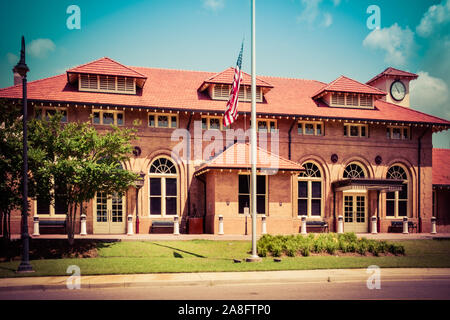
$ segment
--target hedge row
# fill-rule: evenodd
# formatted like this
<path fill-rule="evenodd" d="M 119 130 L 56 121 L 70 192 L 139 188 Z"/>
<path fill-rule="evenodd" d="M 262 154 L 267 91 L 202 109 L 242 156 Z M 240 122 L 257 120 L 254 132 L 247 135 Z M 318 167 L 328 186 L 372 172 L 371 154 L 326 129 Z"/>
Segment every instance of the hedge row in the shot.
<path fill-rule="evenodd" d="M 339 251 L 343 253 L 351 252 L 363 255 L 369 252 L 376 256 L 382 253 L 391 253 L 397 255 L 405 255 L 405 250 L 402 245 L 376 240 L 369 240 L 365 238 L 358 239 L 355 233 L 342 233 L 344 234 L 329 233 L 316 235 L 311 233 L 306 236 L 300 234 L 296 235 L 265 235 L 260 238 L 257 243 L 258 256 L 265 257 L 269 254 L 275 257 L 279 257 L 283 254 L 292 257 L 299 255 L 308 256 L 312 253 L 323 253 L 334 254 Z"/>

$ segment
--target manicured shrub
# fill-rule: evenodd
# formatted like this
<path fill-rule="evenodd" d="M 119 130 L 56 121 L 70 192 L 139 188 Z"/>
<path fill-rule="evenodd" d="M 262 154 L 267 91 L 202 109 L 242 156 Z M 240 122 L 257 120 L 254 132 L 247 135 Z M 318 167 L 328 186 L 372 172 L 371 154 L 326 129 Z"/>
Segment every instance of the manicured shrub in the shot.
<path fill-rule="evenodd" d="M 354 233 L 345 233 L 343 234 L 330 233 L 326 234 L 321 234 L 317 235 L 313 234 L 306 236 L 300 234 L 296 235 L 286 235 L 288 236 L 278 235 L 274 236 L 270 235 L 265 235 L 260 238 L 257 244 L 257 249 L 258 253 L 262 258 L 271 255 L 277 258 L 283 254 L 292 257 L 299 255 L 308 256 L 312 253 L 323 253 L 334 254 L 339 250 L 344 253 L 349 252 L 356 252 L 364 256 L 368 251 L 377 257 L 381 253 L 391 252 L 396 255 L 405 254 L 405 250 L 403 246 L 396 244 L 391 244 L 385 241 L 369 240 L 365 238 L 358 239 Z"/>
<path fill-rule="evenodd" d="M 361 240 L 357 242 L 356 248 L 356 252 L 362 255 L 366 255 L 365 254 L 368 250 L 368 242 L 361 239 Z"/>
<path fill-rule="evenodd" d="M 374 240 L 368 242 L 368 251 L 373 254 L 373 255 L 378 256 L 380 252 L 380 247 L 378 242 Z"/>

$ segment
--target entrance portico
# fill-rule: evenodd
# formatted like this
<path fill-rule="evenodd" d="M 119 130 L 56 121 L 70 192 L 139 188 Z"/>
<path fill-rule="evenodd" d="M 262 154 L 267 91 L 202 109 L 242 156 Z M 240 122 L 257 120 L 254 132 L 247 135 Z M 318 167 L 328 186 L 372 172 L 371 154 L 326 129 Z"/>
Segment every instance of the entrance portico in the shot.
<path fill-rule="evenodd" d="M 377 230 L 379 233 L 380 219 L 380 205 L 379 201 L 381 192 L 390 192 L 401 191 L 404 180 L 388 179 L 378 179 L 356 178 L 335 181 L 332 185 L 338 201 L 335 208 L 335 213 L 343 216 L 344 226 L 344 232 L 366 233 L 371 231 L 369 227 L 370 223 L 370 216 L 377 216 Z M 333 218 L 337 221 L 337 215 Z"/>

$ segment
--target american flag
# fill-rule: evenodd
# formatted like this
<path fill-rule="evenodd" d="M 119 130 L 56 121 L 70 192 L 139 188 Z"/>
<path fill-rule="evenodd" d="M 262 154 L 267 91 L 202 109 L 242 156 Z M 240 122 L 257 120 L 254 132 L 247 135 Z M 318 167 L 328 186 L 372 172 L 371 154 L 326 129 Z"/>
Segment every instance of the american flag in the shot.
<path fill-rule="evenodd" d="M 230 94 L 229 99 L 226 106 L 226 110 L 223 119 L 223 124 L 226 128 L 233 123 L 237 118 L 237 114 L 238 98 L 239 94 L 240 84 L 242 80 L 242 73 L 241 69 L 242 61 L 243 47 L 243 43 L 242 43 L 240 52 L 237 60 L 234 77 Z"/>

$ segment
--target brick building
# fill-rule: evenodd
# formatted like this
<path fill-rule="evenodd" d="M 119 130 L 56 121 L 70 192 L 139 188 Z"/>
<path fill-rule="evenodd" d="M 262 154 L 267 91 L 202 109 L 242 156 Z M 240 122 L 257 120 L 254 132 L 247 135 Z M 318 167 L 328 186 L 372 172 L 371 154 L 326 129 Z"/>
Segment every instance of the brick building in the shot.
<path fill-rule="evenodd" d="M 259 135 L 257 193 L 258 225 L 265 214 L 268 233 L 298 233 L 302 215 L 309 221 L 325 222 L 333 232 L 339 216 L 343 217 L 345 231 L 371 232 L 370 218 L 376 216 L 378 232 L 391 232 L 391 223 L 407 217 L 423 232 L 430 232 L 433 212 L 446 224 L 450 215 L 448 204 L 438 211 L 433 205 L 441 202 L 433 191 L 434 172 L 440 171 L 448 177 L 449 152 L 442 152 L 440 159 L 446 166 L 433 163 L 432 134 L 450 128 L 450 121 L 409 109 L 409 84 L 417 75 L 392 68 L 388 68 L 364 84 L 343 76 L 328 84 L 312 80 L 257 76 L 257 126 Z M 139 217 L 139 234 L 157 231 L 151 226 L 156 221 L 173 221 L 174 216 L 180 216 L 181 232 L 188 232 L 198 220 L 203 233 L 217 233 L 219 216 L 223 216 L 225 234 L 243 234 L 250 229 L 251 218 L 245 213 L 249 203 L 249 147 L 246 132 L 250 127 L 250 75 L 244 74 L 240 95 L 238 120 L 227 129 L 222 126 L 222 118 L 234 72 L 233 67 L 218 73 L 174 70 L 125 66 L 107 57 L 70 69 L 64 74 L 31 82 L 28 86 L 29 116 L 61 110 L 65 114 L 64 121 L 89 121 L 99 130 L 109 130 L 109 124 L 137 128 L 140 139 L 135 142 L 135 153 L 122 167 L 142 174 L 144 183 L 137 196 L 133 187 L 124 195 L 98 194 L 87 206 L 87 233 L 115 234 L 126 233 L 126 217 L 132 214 L 134 226 L 137 213 Z M 56 201 L 54 206 L 36 199 L 31 202 L 30 223 L 34 214 L 42 221 L 65 220 L 65 206 Z M 22 94 L 21 84 L 0 90 L 0 97 L 19 102 Z M 12 233 L 19 233 L 20 212 L 15 212 L 12 218 Z M 240 130 L 238 135 L 227 136 L 229 129 Z"/>

